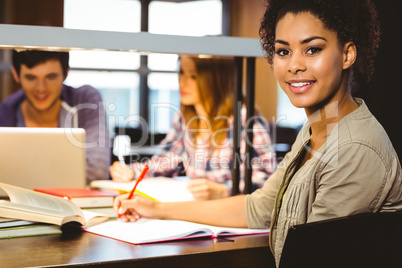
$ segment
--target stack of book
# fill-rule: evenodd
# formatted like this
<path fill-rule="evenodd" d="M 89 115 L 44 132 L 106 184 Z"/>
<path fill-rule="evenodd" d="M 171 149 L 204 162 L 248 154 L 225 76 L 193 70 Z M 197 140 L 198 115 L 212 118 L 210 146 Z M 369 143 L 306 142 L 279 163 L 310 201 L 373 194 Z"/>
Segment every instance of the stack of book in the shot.
<path fill-rule="evenodd" d="M 42 193 L 14 186 L 8 184 L 0 183 L 0 189 L 7 193 L 8 199 L 0 200 L 0 239 L 5 238 L 40 235 L 51 234 L 60 234 L 64 229 L 64 227 L 74 227 L 83 228 L 109 220 L 109 216 L 84 210 L 74 203 L 61 197 Z"/>
<path fill-rule="evenodd" d="M 113 209 L 114 197 L 118 195 L 119 193 L 115 191 L 98 190 L 82 188 L 72 187 L 58 187 L 54 188 L 35 188 L 34 191 L 35 191 L 60 197 L 69 200 L 84 210 L 90 211 L 107 215 L 110 218 L 116 218 L 116 214 Z"/>
<path fill-rule="evenodd" d="M 21 220 L 10 218 L 6 218 L 0 217 L 0 239 L 9 238 L 29 236 L 37 235 L 58 234 L 62 233 L 61 227 L 57 225 L 44 223 L 36 222 Z"/>

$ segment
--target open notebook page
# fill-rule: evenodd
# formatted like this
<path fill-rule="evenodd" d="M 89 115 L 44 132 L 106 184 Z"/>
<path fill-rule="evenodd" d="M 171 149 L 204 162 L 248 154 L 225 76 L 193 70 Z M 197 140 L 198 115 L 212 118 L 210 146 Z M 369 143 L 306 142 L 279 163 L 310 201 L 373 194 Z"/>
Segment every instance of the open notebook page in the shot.
<path fill-rule="evenodd" d="M 269 233 L 269 229 L 228 228 L 194 223 L 185 221 L 173 220 L 159 220 L 142 218 L 136 222 L 124 222 L 119 220 L 111 221 L 85 228 L 86 231 L 107 237 L 135 244 L 139 244 L 166 241 L 177 240 L 201 237 L 210 237 L 225 236 L 244 235 Z"/>

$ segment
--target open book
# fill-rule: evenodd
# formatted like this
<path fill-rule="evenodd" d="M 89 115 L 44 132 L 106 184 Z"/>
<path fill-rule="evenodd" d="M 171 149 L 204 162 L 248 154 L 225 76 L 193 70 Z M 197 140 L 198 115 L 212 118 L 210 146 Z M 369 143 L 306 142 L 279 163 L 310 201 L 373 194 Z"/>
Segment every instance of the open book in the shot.
<path fill-rule="evenodd" d="M 270 229 L 259 229 L 237 228 L 221 227 L 176 220 L 159 220 L 143 218 L 135 222 L 125 222 L 118 220 L 110 221 L 83 229 L 88 232 L 115 239 L 135 244 L 140 244 L 169 241 L 205 237 L 210 237 L 215 238 L 220 237 L 259 234 L 268 234 Z"/>
<path fill-rule="evenodd" d="M 2 183 L 0 183 L 0 188 L 6 192 L 10 200 L 0 200 L 0 217 L 4 217 L 30 221 L 48 223 L 62 226 L 71 223 L 79 224 L 80 226 L 85 227 L 107 221 L 110 217 L 104 215 L 82 210 L 76 205 L 70 201 L 59 197 L 38 192 Z"/>

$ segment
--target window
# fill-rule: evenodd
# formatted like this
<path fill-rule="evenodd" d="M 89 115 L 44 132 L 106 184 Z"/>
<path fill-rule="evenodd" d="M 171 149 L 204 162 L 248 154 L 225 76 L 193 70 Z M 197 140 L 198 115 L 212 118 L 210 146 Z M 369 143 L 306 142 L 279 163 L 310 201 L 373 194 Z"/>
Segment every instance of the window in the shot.
<path fill-rule="evenodd" d="M 178 55 L 159 54 L 141 55 L 137 53 L 94 51 L 70 51 L 70 64 L 71 70 L 65 83 L 72 86 L 91 85 L 101 92 L 105 104 L 111 137 L 114 137 L 114 127 L 141 127 L 140 120 L 145 120 L 152 132 L 166 133 L 171 125 L 171 119 L 180 107 L 180 95 L 178 89 Z M 64 0 L 64 27 L 69 28 L 110 31 L 139 32 L 143 22 L 151 33 L 164 34 L 199 36 L 208 35 L 220 35 L 222 31 L 222 4 L 220 0 L 194 1 L 176 3 L 160 1 L 151 1 L 147 7 L 141 5 L 141 1 L 137 0 Z M 148 22 L 141 21 L 141 12 L 144 8 L 149 10 Z M 140 103 L 141 92 L 147 92 L 149 103 Z M 147 106 L 148 112 L 145 116 L 141 111 Z M 146 81 L 145 90 L 141 85 L 141 81 Z M 145 60 L 140 59 L 145 56 Z"/>
<path fill-rule="evenodd" d="M 179 35 L 194 36 L 217 35 L 221 35 L 222 31 L 222 3 L 218 0 L 194 1 L 178 3 L 165 2 L 161 1 L 151 1 L 149 8 L 149 32 L 153 33 Z"/>
<path fill-rule="evenodd" d="M 149 8 L 149 32 L 157 34 L 165 34 L 195 36 L 214 35 L 220 35 L 222 32 L 222 5 L 221 1 L 211 0 L 213 1 L 195 1 L 179 3 L 175 3 L 159 1 L 151 1 Z M 148 86 L 150 90 L 150 113 L 150 130 L 153 132 L 167 132 L 170 126 L 172 117 L 180 108 L 180 95 L 178 89 L 178 78 L 176 73 L 178 68 L 178 55 L 152 54 L 148 58 L 148 67 L 151 72 L 148 78 Z M 152 72 L 157 70 L 170 71 L 174 71 L 174 73 L 164 73 Z"/>
<path fill-rule="evenodd" d="M 140 1 L 136 0 L 64 0 L 64 27 L 76 29 L 97 30 L 109 31 L 132 32 L 140 32 L 141 6 Z"/>

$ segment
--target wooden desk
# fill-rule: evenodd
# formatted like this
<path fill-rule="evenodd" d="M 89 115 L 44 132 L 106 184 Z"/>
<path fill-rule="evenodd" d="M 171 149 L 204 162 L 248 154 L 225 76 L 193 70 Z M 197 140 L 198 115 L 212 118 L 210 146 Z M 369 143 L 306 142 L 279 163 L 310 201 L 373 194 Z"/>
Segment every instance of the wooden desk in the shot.
<path fill-rule="evenodd" d="M 86 267 L 90 266 L 105 267 L 192 267 L 275 267 L 273 258 L 268 246 L 268 235 L 254 235 L 230 238 L 234 242 L 212 239 L 202 239 L 177 242 L 151 244 L 145 245 L 135 245 L 83 232 L 75 235 L 54 235 L 7 239 L 0 240 L 0 263 L 2 268 L 9 267 L 38 267 L 42 266 L 53 267 L 57 266 L 68 267 Z"/>

